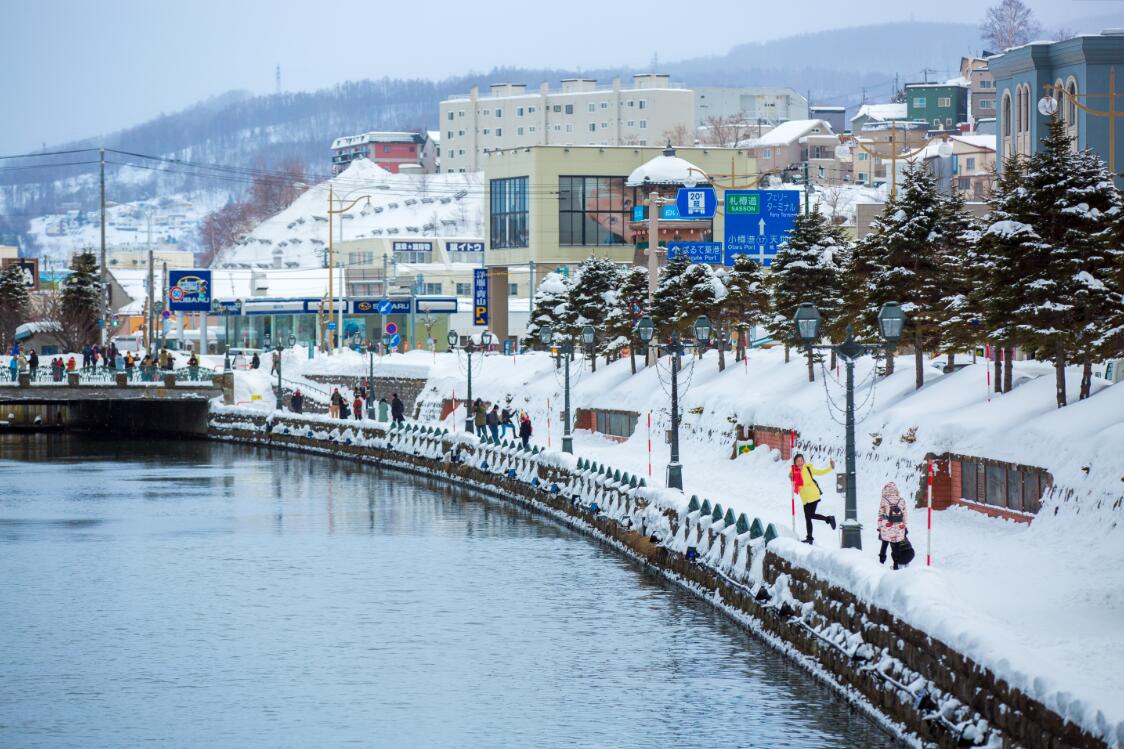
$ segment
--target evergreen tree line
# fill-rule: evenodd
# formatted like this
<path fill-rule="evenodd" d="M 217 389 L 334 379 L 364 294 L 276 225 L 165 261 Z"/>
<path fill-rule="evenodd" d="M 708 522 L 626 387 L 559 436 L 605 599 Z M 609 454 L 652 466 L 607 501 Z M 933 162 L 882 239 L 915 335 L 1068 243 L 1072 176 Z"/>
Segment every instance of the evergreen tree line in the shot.
<path fill-rule="evenodd" d="M 1124 203 L 1101 159 L 1090 150 L 1077 151 L 1055 117 L 1037 155 L 1008 160 L 986 218 L 975 219 L 958 194 L 942 195 L 924 164 L 911 165 L 896 196 L 889 200 L 867 236 L 856 242 L 817 211 L 797 217 L 790 238 L 777 254 L 767 277 L 749 256 L 738 255 L 730 268 L 714 268 L 675 256 L 662 268 L 649 310 L 646 269 L 621 266 L 602 257 L 585 260 L 570 279 L 558 273 L 549 273 L 538 290 L 530 322 L 528 343 L 538 345 L 541 326 L 550 325 L 560 341 L 570 338 L 580 347 L 580 329 L 589 324 L 597 331 L 593 353 L 610 361 L 628 349 L 636 372 L 636 321 L 650 313 L 661 341 L 676 333 L 690 339 L 694 321 L 703 314 L 710 318 L 715 342 L 734 341 L 735 361 L 744 357 L 750 327 L 761 326 L 787 347 L 796 346 L 792 318 L 799 303 L 814 302 L 824 319 L 824 339 L 839 342 L 851 329 L 858 340 L 877 342 L 877 313 L 886 302 L 899 302 L 908 317 L 900 346 L 913 350 L 916 388 L 923 387 L 926 355 L 947 354 L 947 369 L 954 369 L 956 355 L 987 345 L 996 348 L 996 392 L 1012 389 L 1011 363 L 1015 349 L 1055 364 L 1057 405 L 1066 405 L 1065 365 L 1082 365 L 1081 399 L 1091 394 L 1092 363 L 1124 354 Z M 726 367 L 725 345 L 719 345 L 718 368 Z M 808 353 L 808 378 L 814 379 L 814 357 Z M 886 358 L 885 373 L 893 373 L 893 357 Z"/>

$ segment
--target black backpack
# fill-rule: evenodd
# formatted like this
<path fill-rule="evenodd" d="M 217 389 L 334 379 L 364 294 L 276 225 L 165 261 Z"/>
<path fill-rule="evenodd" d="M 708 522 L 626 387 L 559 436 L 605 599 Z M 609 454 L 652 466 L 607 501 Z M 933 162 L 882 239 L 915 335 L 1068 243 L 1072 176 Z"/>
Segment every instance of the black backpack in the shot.
<path fill-rule="evenodd" d="M 892 503 L 889 507 L 888 518 L 887 522 L 892 525 L 901 524 L 904 520 L 904 514 L 900 503 Z"/>

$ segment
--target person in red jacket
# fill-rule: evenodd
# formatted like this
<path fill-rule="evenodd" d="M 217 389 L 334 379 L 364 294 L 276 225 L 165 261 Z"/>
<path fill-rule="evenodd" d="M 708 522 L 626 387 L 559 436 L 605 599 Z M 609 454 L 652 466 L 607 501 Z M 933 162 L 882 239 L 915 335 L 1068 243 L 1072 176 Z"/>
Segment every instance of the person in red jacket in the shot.
<path fill-rule="evenodd" d="M 363 420 L 363 401 L 357 393 L 354 399 L 352 406 L 352 410 L 354 415 L 355 420 Z"/>

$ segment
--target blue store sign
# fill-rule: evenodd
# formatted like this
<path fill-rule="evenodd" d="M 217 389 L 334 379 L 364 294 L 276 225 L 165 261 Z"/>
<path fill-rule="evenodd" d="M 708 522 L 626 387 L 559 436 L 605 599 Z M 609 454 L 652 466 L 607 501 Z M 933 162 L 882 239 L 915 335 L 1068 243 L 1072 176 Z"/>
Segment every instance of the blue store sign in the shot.
<path fill-rule="evenodd" d="M 352 301 L 352 313 L 357 314 L 409 314 L 411 307 L 410 299 L 357 299 Z"/>
<path fill-rule="evenodd" d="M 488 272 L 486 268 L 476 268 L 474 271 L 474 308 L 473 313 L 474 325 L 481 326 L 488 325 L 489 316 L 488 301 Z"/>
<path fill-rule="evenodd" d="M 197 312 L 211 312 L 211 284 L 212 278 L 210 270 L 199 269 L 197 270 L 168 270 L 168 309 L 172 311 Z"/>

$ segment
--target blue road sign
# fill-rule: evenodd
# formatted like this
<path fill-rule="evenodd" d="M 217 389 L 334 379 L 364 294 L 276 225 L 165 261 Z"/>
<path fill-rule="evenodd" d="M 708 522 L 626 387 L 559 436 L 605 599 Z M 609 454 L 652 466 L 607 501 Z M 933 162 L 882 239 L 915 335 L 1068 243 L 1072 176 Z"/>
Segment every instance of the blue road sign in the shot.
<path fill-rule="evenodd" d="M 399 346 L 401 339 L 399 334 L 395 333 L 389 337 L 388 345 L 392 348 L 396 348 Z"/>
<path fill-rule="evenodd" d="M 794 220 L 800 211 L 800 192 L 793 190 L 728 190 L 725 194 L 725 236 L 724 263 L 732 266 L 734 254 L 748 254 L 764 266 L 769 266 L 780 245 L 786 241 L 793 227 Z"/>
<path fill-rule="evenodd" d="M 328 330 L 332 331 L 336 330 L 337 324 L 335 321 L 329 321 L 327 325 Z"/>
<path fill-rule="evenodd" d="M 685 255 L 692 263 L 723 264 L 723 244 L 719 242 L 672 242 L 668 244 L 669 258 Z"/>
<path fill-rule="evenodd" d="M 377 310 L 380 315 L 386 315 L 391 313 L 392 304 L 390 299 L 383 298 L 385 299 L 380 299 L 377 305 Z"/>
<path fill-rule="evenodd" d="M 197 312 L 211 312 L 211 285 L 212 275 L 210 269 L 198 269 L 196 270 L 168 270 L 168 309 L 174 311 Z"/>
<path fill-rule="evenodd" d="M 677 193 L 676 204 L 677 212 L 681 218 L 712 218 L 716 210 L 716 196 L 713 187 L 705 186 L 706 187 L 680 188 Z"/>

